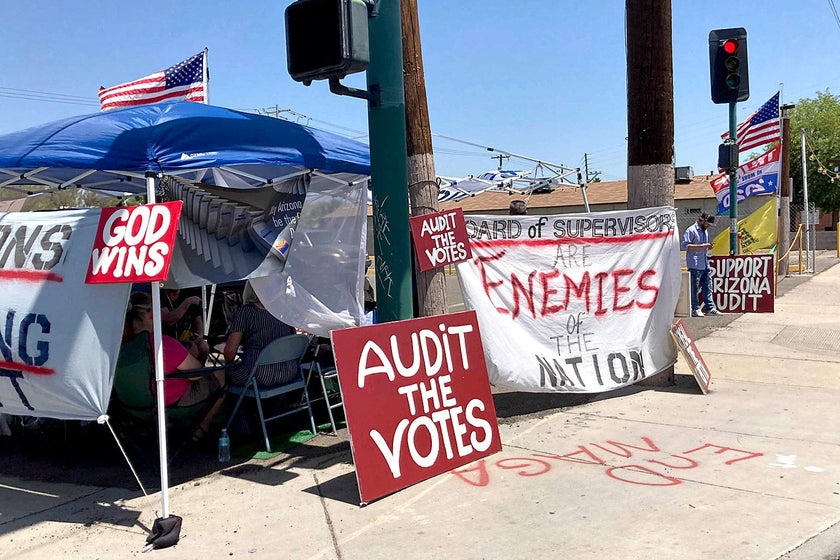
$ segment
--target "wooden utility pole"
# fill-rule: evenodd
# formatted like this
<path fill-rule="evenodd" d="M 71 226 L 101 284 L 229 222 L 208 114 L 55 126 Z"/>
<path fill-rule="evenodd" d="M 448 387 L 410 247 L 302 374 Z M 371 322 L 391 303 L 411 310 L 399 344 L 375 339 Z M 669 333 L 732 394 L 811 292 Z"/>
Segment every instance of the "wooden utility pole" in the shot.
<path fill-rule="evenodd" d="M 789 259 L 786 255 L 790 244 L 790 120 L 788 114 L 788 110 L 793 108 L 793 105 L 781 105 L 781 114 L 782 140 L 780 181 L 778 186 L 780 198 L 779 221 L 779 245 L 777 253 L 782 257 L 779 262 L 778 271 L 778 276 L 785 277 L 789 275 Z"/>
<path fill-rule="evenodd" d="M 439 187 L 436 180 L 421 47 L 417 0 L 401 0 L 401 14 L 407 145 L 408 184 L 409 202 L 412 216 L 437 212 Z M 447 309 L 444 272 L 440 267 L 424 272 L 419 271 L 415 257 L 415 286 L 417 298 L 417 315 L 423 317 L 444 314 Z"/>
<path fill-rule="evenodd" d="M 628 104 L 628 209 L 674 205 L 674 130 L 671 1 L 667 0 L 626 0 L 626 25 Z M 651 386 L 669 386 L 675 384 L 673 366 L 659 374 L 641 381 L 638 385 Z"/>

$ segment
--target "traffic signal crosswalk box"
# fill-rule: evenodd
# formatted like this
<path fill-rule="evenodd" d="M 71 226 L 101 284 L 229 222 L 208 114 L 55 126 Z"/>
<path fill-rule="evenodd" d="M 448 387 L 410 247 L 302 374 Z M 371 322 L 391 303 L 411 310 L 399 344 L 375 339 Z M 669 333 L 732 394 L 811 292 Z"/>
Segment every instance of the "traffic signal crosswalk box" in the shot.
<path fill-rule="evenodd" d="M 290 76 L 295 80 L 308 85 L 314 80 L 337 78 L 342 78 L 349 74 L 364 71 L 369 64 L 370 58 L 368 32 L 368 3 L 364 0 L 298 0 L 287 7 L 285 13 L 287 57 L 287 66 Z"/>

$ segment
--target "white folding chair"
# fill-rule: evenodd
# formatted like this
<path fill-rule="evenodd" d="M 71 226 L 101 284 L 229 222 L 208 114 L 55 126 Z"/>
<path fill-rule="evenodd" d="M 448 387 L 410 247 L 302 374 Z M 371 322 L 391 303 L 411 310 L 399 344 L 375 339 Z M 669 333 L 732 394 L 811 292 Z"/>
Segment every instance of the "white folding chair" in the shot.
<path fill-rule="evenodd" d="M 307 382 L 314 376 L 318 378 L 322 392 L 322 396 L 313 398 L 312 401 L 324 400 L 327 407 L 327 410 L 333 434 L 337 434 L 337 425 L 332 411 L 343 406 L 343 401 L 338 380 L 338 372 L 334 365 L 322 366 L 318 356 L 321 345 L 317 337 L 313 337 L 312 344 L 313 351 L 311 355 L 311 361 L 301 363 L 301 369 L 306 372 L 306 380 Z M 332 392 L 328 387 L 328 385 L 334 385 Z M 338 400 L 330 400 L 331 393 L 333 398 Z"/>

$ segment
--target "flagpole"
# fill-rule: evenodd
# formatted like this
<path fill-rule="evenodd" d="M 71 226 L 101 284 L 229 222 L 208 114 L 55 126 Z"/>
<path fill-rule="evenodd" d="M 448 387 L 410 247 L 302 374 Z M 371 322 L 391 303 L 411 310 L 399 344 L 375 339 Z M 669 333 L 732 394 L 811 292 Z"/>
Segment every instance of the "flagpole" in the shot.
<path fill-rule="evenodd" d="M 737 207 L 738 200 L 737 193 L 737 169 L 739 161 L 736 161 L 735 167 L 729 169 L 730 189 L 730 255 L 738 255 L 738 230 Z M 737 102 L 729 102 L 729 137 L 732 143 L 736 143 L 737 148 Z"/>
<path fill-rule="evenodd" d="M 204 104 L 209 104 L 209 82 L 210 76 L 209 76 L 208 53 L 208 49 L 206 46 L 204 50 L 203 62 L 203 66 L 202 73 L 203 71 L 204 93 Z"/>
<path fill-rule="evenodd" d="M 808 193 L 807 170 L 806 143 L 806 136 L 805 129 L 801 127 L 801 157 L 802 163 L 803 185 L 804 219 L 805 259 L 806 263 L 805 272 L 808 273 L 812 272 L 810 258 L 810 210 Z"/>
<path fill-rule="evenodd" d="M 206 285 L 201 285 L 201 297 L 202 317 L 204 328 L 203 335 L 206 339 L 209 335 L 210 323 L 216 290 L 216 284 L 213 282 L 210 295 L 208 302 L 206 291 Z M 209 105 L 209 75 L 208 54 L 209 50 L 205 46 L 203 60 L 204 103 Z"/>

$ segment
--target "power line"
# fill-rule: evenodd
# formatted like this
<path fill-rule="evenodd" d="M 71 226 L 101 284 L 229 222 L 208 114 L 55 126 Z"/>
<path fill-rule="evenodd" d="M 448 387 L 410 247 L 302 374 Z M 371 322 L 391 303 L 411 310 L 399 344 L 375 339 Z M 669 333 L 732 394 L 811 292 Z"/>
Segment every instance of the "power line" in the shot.
<path fill-rule="evenodd" d="M 838 16 L 838 12 L 834 3 L 834 0 L 827 0 L 830 8 L 832 12 L 836 23 L 837 23 L 838 27 L 839 29 L 840 27 L 840 16 Z"/>
<path fill-rule="evenodd" d="M 0 87 L 0 97 L 36 101 L 60 103 L 93 106 L 99 106 L 99 102 L 89 97 L 78 96 L 58 93 L 4 87 Z"/>

